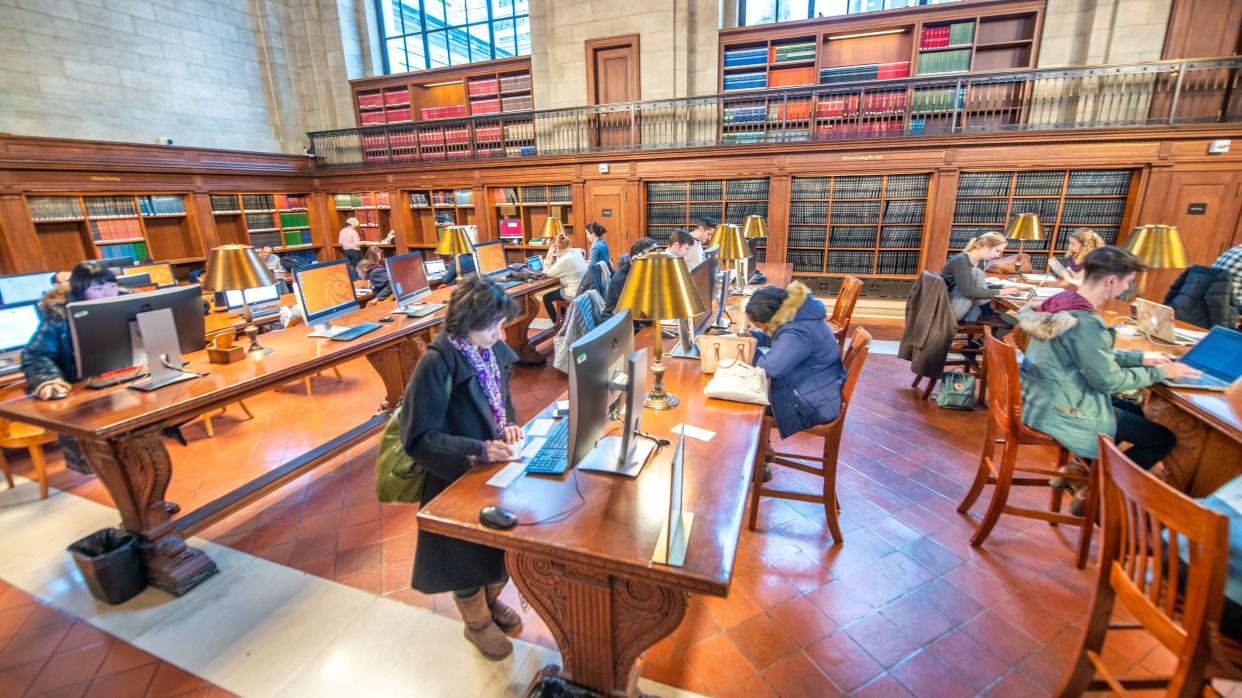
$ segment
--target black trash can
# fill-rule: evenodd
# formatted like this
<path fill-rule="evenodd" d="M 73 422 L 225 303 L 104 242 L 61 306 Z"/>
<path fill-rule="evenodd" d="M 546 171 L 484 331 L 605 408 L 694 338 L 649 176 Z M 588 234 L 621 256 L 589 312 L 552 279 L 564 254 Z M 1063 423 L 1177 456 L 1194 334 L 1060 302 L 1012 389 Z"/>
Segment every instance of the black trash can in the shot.
<path fill-rule="evenodd" d="M 72 555 L 93 597 L 111 604 L 120 604 L 135 596 L 148 586 L 136 537 L 121 529 L 110 528 L 100 530 L 69 545 L 67 549 Z"/>

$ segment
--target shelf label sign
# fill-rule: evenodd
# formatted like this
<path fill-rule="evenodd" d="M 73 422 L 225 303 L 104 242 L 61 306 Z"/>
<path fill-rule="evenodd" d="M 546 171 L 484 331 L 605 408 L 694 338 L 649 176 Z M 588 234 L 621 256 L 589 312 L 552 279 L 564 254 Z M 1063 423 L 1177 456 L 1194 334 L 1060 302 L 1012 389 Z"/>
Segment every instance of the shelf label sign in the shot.
<path fill-rule="evenodd" d="M 612 208 L 603 208 L 601 212 L 601 217 L 612 217 Z"/>
<path fill-rule="evenodd" d="M 1207 203 L 1190 203 L 1187 210 L 1187 215 L 1205 215 L 1207 208 Z"/>

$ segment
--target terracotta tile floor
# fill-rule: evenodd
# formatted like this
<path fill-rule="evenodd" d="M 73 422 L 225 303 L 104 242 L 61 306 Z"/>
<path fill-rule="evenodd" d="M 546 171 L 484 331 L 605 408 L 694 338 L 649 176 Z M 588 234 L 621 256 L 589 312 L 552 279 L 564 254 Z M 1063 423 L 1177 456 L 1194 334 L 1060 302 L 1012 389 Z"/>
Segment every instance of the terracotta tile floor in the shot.
<path fill-rule="evenodd" d="M 821 507 L 795 502 L 763 500 L 758 532 L 743 531 L 729 598 L 696 597 L 681 627 L 647 654 L 645 677 L 715 696 L 948 696 L 953 695 L 1044 696 L 1055 690 L 1084 623 L 1094 568 L 1079 572 L 1072 564 L 1076 532 L 1004 517 L 982 549 L 968 543 L 986 499 L 967 517 L 955 511 L 974 472 L 984 427 L 984 412 L 945 411 L 912 395 L 907 362 L 873 353 L 857 389 L 842 445 L 839 484 L 845 545 L 832 546 Z M 204 533 L 225 545 L 346 584 L 453 616 L 456 609 L 446 596 L 429 597 L 408 588 L 416 540 L 416 507 L 377 504 L 373 492 L 374 439 Z M 343 384 L 329 373 L 314 380 L 314 394 L 308 398 L 299 382 L 247 401 L 255 420 L 233 408 L 215 419 L 215 439 L 206 438 L 202 425 L 187 426 L 188 447 L 170 446 L 176 471 L 168 496 L 189 511 L 360 420 L 377 407 L 380 383 L 364 360 L 342 366 Z M 1109 664 L 1135 676 L 1168 670 L 1172 658 L 1142 634 L 1111 639 L 1103 656 Z M 550 368 L 517 370 L 512 395 L 523 420 L 565 391 L 565 377 Z M 51 485 L 109 504 L 100 483 L 53 466 Z M 777 468 L 776 483 L 813 492 L 819 483 L 808 475 Z M 552 647 L 552 636 L 531 612 L 522 637 Z M 879 339 L 899 339 L 899 323 L 863 320 Z M 778 447 L 812 453 L 819 444 L 797 436 Z M 1046 495 L 1018 493 L 1014 499 L 1031 507 L 1046 504 Z M 1029 449 L 1025 459 L 1051 458 L 1051 452 Z M 1242 697 L 1242 688 L 1224 686 L 1225 695 Z M 507 600 L 518 602 L 510 585 Z M 26 465 L 15 455 L 16 470 Z"/>
<path fill-rule="evenodd" d="M 21 590 L 0 581 L 0 696 L 30 696 L 134 698 L 140 697 L 155 698 L 213 698 L 233 695 L 184 671 L 37 600 Z"/>

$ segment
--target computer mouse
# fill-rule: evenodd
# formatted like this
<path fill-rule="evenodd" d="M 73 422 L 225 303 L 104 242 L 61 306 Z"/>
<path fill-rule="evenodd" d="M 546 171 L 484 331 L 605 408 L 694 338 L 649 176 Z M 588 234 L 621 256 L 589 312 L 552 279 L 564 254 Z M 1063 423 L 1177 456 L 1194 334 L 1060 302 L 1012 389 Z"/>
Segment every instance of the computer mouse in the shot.
<path fill-rule="evenodd" d="M 479 519 L 482 524 L 490 528 L 502 530 L 506 530 L 511 528 L 517 524 L 517 517 L 511 512 L 505 509 L 491 505 L 481 508 L 479 515 Z"/>
<path fill-rule="evenodd" d="M 394 321 L 394 318 L 391 316 L 380 317 L 379 322 L 386 323 L 390 323 Z"/>

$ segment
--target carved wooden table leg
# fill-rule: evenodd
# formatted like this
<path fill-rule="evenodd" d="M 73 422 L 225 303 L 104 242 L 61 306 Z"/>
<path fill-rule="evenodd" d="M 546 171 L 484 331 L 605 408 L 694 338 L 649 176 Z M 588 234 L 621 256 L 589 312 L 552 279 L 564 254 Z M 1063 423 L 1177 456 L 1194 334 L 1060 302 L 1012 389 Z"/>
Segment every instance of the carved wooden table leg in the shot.
<path fill-rule="evenodd" d="M 160 425 L 108 440 L 82 440 L 81 445 L 85 458 L 100 478 L 120 511 L 124 529 L 138 536 L 150 583 L 178 596 L 187 592 L 218 571 L 214 562 L 204 553 L 188 546 L 176 532 L 165 507 L 164 497 L 172 474 L 171 459 L 161 439 Z"/>
<path fill-rule="evenodd" d="M 427 333 L 412 335 L 408 340 L 394 346 L 367 355 L 366 357 L 383 382 L 386 393 L 385 400 L 381 403 L 380 410 L 384 411 L 395 408 L 400 402 L 418 361 L 426 351 Z"/>
<path fill-rule="evenodd" d="M 518 301 L 524 304 L 524 312 L 510 324 L 505 327 L 506 342 L 517 354 L 519 358 L 518 365 L 529 366 L 544 366 L 547 360 L 529 340 L 529 328 L 534 319 L 538 316 L 540 301 L 533 293 L 527 293 Z"/>
<path fill-rule="evenodd" d="M 683 591 L 644 580 L 619 577 L 588 566 L 533 556 L 513 551 L 506 551 L 506 560 L 509 572 L 519 590 L 548 626 L 557 641 L 565 667 L 544 670 L 558 673 L 564 678 L 610 696 L 638 696 L 639 660 L 646 650 L 677 628 L 686 613 L 687 597 Z"/>
<path fill-rule="evenodd" d="M 1192 497 L 1205 497 L 1242 472 L 1242 446 L 1158 393 L 1153 392 L 1144 410 L 1148 418 L 1170 429 L 1177 436 L 1177 442 L 1171 453 L 1163 459 L 1169 484 Z"/>

